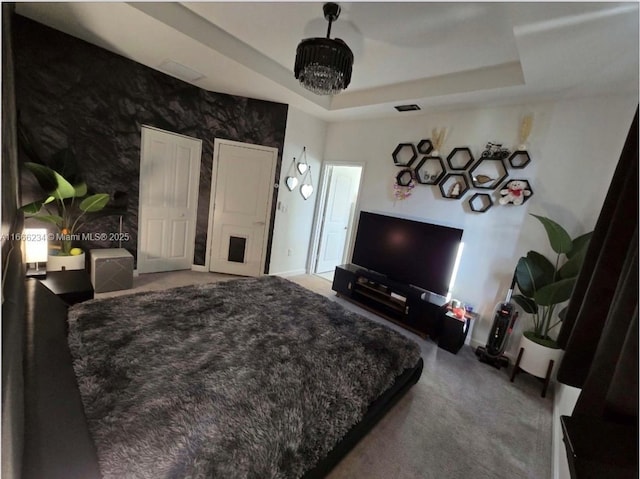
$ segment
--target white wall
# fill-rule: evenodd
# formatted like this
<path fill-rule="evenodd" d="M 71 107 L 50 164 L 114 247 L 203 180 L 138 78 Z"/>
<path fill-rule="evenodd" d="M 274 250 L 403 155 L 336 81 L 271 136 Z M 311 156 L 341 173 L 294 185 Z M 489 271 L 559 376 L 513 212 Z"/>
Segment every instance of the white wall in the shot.
<path fill-rule="evenodd" d="M 637 96 L 610 96 L 604 97 L 432 113 L 387 119 L 331 123 L 328 127 L 324 158 L 333 161 L 357 161 L 366 163 L 360 202 L 361 209 L 420 219 L 425 221 L 463 228 L 465 247 L 454 292 L 455 297 L 473 305 L 481 317 L 472 331 L 472 345 L 485 344 L 495 304 L 504 299 L 518 258 L 530 249 L 545 250 L 546 237 L 542 228 L 528 213 L 533 213 L 549 216 L 567 228 L 570 234 L 577 235 L 593 229 L 637 105 Z M 520 119 L 526 113 L 534 114 L 533 128 L 528 143 L 532 162 L 523 170 L 513 170 L 511 177 L 530 179 L 534 195 L 521 207 L 497 205 L 484 214 L 470 212 L 466 203 L 471 191 L 461 200 L 442 199 L 436 186 L 416 185 L 411 197 L 403 201 L 394 201 L 392 184 L 399 168 L 393 165 L 391 154 L 398 143 L 411 142 L 417 144 L 422 138 L 431 138 L 433 128 L 447 127 L 449 132 L 442 150 L 443 157 L 455 146 L 468 146 L 477 158 L 488 141 L 497 141 L 511 147 L 517 145 Z M 517 337 L 513 337 L 510 350 L 511 355 L 517 346 Z"/>
<path fill-rule="evenodd" d="M 301 274 L 305 272 L 317 196 L 319 188 L 320 171 L 323 158 L 327 124 L 324 122 L 290 106 L 288 112 L 277 208 L 274 229 L 270 266 L 269 273 L 285 275 Z M 292 170 L 292 161 L 295 156 L 297 164 L 304 146 L 306 149 L 306 158 L 311 167 L 311 177 L 314 188 L 313 195 L 305 201 L 299 191 L 304 177 L 297 170 Z M 285 184 L 285 178 L 294 172 L 300 184 L 291 192 Z"/>

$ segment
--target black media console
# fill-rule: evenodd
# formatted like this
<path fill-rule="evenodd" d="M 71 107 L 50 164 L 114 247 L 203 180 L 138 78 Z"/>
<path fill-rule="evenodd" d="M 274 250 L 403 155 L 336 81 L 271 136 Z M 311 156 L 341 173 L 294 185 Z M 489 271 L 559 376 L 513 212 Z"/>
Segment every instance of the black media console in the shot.
<path fill-rule="evenodd" d="M 394 322 L 423 337 L 437 338 L 439 333 L 440 317 L 442 313 L 442 306 L 447 302 L 445 297 L 408 285 L 392 281 L 380 274 L 352 264 L 347 264 L 336 267 L 332 288 L 340 296 L 384 318 Z"/>

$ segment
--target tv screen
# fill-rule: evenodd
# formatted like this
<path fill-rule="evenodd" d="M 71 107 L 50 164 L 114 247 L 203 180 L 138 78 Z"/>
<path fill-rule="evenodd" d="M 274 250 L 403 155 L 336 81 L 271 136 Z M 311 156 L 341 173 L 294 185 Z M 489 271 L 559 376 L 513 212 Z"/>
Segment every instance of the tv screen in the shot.
<path fill-rule="evenodd" d="M 384 275 L 390 279 L 398 282 L 407 283 L 443 296 L 447 295 L 463 231 L 460 229 L 361 211 L 351 263 Z"/>

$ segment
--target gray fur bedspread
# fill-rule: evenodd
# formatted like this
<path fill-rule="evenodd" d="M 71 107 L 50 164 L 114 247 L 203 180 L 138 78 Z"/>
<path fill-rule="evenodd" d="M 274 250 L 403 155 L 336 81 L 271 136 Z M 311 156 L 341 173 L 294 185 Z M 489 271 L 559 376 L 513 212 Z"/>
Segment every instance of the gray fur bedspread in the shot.
<path fill-rule="evenodd" d="M 73 306 L 69 311 L 69 342 L 87 418 L 98 452 L 104 479 L 159 478 L 298 478 L 325 456 L 352 426 L 361 419 L 368 406 L 408 367 L 413 367 L 420 358 L 419 346 L 396 332 L 350 312 L 338 304 L 279 277 L 268 276 L 90 301 Z"/>

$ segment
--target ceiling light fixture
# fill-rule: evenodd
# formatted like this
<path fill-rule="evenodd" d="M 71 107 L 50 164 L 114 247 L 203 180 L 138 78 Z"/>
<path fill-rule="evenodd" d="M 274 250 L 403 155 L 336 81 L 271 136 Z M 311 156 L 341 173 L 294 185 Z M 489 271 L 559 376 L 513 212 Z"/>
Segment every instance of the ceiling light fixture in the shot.
<path fill-rule="evenodd" d="M 342 39 L 330 39 L 332 22 L 338 19 L 341 9 L 339 5 L 334 3 L 327 3 L 323 5 L 324 17 L 329 23 L 326 38 L 310 38 L 302 40 L 297 49 L 294 70 L 295 78 L 299 80 L 303 87 L 319 95 L 338 94 L 350 84 L 354 57 L 352 51 Z"/>

